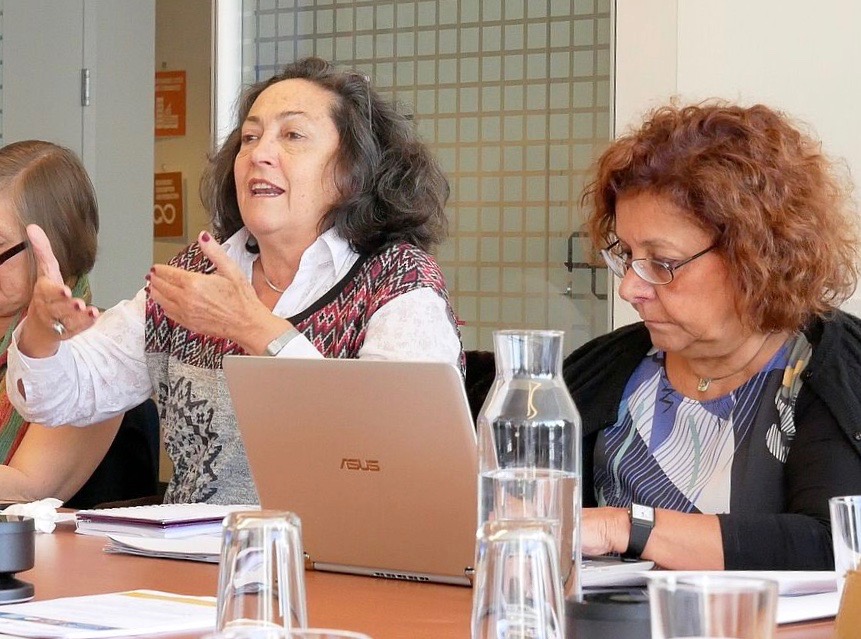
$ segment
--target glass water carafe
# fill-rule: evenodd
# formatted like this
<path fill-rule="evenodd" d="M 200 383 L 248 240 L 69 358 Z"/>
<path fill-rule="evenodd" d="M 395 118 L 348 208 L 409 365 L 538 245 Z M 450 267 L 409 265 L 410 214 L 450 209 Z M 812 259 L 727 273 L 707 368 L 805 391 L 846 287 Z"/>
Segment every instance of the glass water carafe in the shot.
<path fill-rule="evenodd" d="M 581 500 L 581 419 L 561 375 L 563 332 L 546 330 L 506 330 L 494 332 L 496 378 L 477 419 L 479 455 L 478 525 L 495 520 L 544 520 L 549 523 L 558 544 L 561 576 L 566 583 L 566 594 L 579 595 L 579 574 L 580 554 L 579 531 Z"/>

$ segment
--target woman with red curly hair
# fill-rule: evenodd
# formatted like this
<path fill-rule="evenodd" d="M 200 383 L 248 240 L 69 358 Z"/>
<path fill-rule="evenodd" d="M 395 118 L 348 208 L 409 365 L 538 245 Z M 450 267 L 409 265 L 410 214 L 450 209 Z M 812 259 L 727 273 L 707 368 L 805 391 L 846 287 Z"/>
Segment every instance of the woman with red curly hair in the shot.
<path fill-rule="evenodd" d="M 861 491 L 861 320 L 837 309 L 856 289 L 859 240 L 848 185 L 814 140 L 782 114 L 760 104 L 748 108 L 712 101 L 692 106 L 668 106 L 654 110 L 639 129 L 614 141 L 598 160 L 595 180 L 585 190 L 592 239 L 619 282 L 619 295 L 633 306 L 643 321 L 594 340 L 567 357 L 564 374 L 585 422 L 583 553 L 641 557 L 673 569 L 832 569 L 833 563 L 827 498 Z"/>

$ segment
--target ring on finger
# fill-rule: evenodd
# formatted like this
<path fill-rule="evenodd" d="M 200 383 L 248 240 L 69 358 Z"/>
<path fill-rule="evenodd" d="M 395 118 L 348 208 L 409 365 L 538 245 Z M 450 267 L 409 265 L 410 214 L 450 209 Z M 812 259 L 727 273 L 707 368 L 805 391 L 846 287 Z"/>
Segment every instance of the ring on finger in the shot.
<path fill-rule="evenodd" d="M 52 325 L 52 330 L 61 338 L 67 331 L 66 326 L 59 319 L 55 319 Z"/>

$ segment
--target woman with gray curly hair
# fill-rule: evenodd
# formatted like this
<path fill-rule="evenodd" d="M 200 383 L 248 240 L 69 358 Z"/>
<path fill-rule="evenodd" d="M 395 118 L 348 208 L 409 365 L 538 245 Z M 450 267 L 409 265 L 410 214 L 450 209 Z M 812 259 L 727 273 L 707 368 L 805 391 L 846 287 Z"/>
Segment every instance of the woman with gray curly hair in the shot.
<path fill-rule="evenodd" d="M 593 241 L 619 282 L 619 295 L 633 306 L 643 321 L 594 340 L 567 357 L 564 374 L 584 420 L 584 552 L 646 558 L 673 569 L 832 569 L 828 498 L 861 492 L 861 321 L 837 308 L 856 289 L 859 241 L 849 185 L 822 153 L 819 143 L 801 131 L 788 117 L 763 105 L 744 107 L 713 101 L 691 106 L 667 106 L 651 112 L 640 128 L 614 141 L 598 160 L 595 178 L 584 193 Z"/>
<path fill-rule="evenodd" d="M 239 123 L 213 158 L 202 184 L 203 200 L 209 205 L 214 236 L 205 231 L 168 265 L 155 265 L 147 275 L 148 285 L 133 299 L 101 315 L 74 297 L 56 276 L 50 247 L 38 227 L 27 229 L 42 270 L 29 312 L 12 348 L 8 378 L 19 392 L 12 398 L 23 414 L 46 423 L 89 423 L 132 406 L 154 393 L 160 410 L 165 446 L 174 466 L 166 502 L 253 503 L 257 498 L 221 369 L 222 357 L 231 354 L 446 361 L 461 366 L 463 349 L 441 271 L 430 253 L 447 232 L 444 206 L 449 193 L 447 181 L 426 146 L 419 141 L 411 121 L 378 95 L 365 76 L 337 70 L 324 60 L 308 58 L 289 65 L 272 78 L 249 87 L 240 101 Z"/>

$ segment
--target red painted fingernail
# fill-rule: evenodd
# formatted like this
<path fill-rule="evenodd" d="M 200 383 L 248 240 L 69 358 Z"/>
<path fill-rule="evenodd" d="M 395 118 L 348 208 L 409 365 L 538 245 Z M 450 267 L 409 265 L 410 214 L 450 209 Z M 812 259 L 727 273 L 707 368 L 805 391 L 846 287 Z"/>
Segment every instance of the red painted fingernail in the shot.
<path fill-rule="evenodd" d="M 201 236 L 201 241 L 205 242 L 209 242 L 211 240 L 211 236 L 208 232 L 204 231 Z"/>
<path fill-rule="evenodd" d="M 145 280 L 150 281 L 151 277 L 151 272 L 148 272 L 145 276 Z"/>

